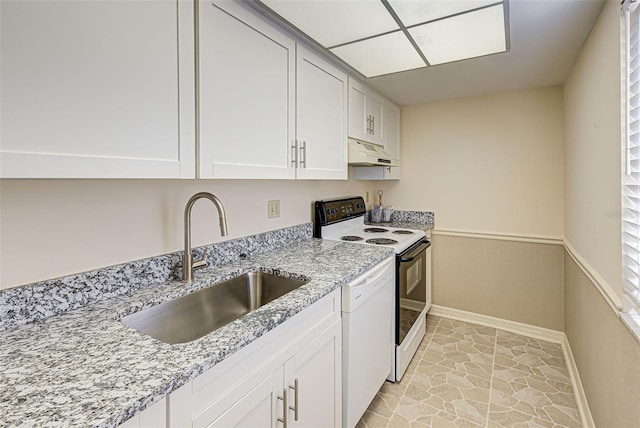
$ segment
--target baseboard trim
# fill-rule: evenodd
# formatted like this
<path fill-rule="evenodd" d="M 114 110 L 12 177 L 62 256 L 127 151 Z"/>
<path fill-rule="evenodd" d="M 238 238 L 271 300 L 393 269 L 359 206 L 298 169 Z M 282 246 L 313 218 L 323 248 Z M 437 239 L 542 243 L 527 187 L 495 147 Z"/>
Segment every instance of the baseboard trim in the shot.
<path fill-rule="evenodd" d="M 400 307 L 419 312 L 423 311 L 425 307 L 424 302 L 420 302 L 408 299 L 402 298 L 400 300 Z"/>
<path fill-rule="evenodd" d="M 573 356 L 567 336 L 563 333 L 563 340 L 561 343 L 561 347 L 566 362 L 570 377 L 582 424 L 583 428 L 595 428 L 595 423 L 592 417 L 585 392 L 581 380 L 575 360 Z"/>
<path fill-rule="evenodd" d="M 485 239 L 507 241 L 530 243 L 554 245 L 563 245 L 563 239 L 560 237 L 545 236 L 525 235 L 506 234 L 472 231 L 454 230 L 434 229 L 431 234 L 435 235 L 461 237 L 479 239 Z"/>
<path fill-rule="evenodd" d="M 585 392 L 583 388 L 575 360 L 573 356 L 567 336 L 563 332 L 485 315 L 437 305 L 432 305 L 429 314 L 483 325 L 508 331 L 530 337 L 560 344 L 567 366 L 582 424 L 586 428 L 595 428 L 595 424 L 590 411 Z"/>
<path fill-rule="evenodd" d="M 522 323 L 481 314 L 466 311 L 433 304 L 428 314 L 479 324 L 504 330 L 530 337 L 547 341 L 559 344 L 563 342 L 565 336 L 563 332 Z"/>

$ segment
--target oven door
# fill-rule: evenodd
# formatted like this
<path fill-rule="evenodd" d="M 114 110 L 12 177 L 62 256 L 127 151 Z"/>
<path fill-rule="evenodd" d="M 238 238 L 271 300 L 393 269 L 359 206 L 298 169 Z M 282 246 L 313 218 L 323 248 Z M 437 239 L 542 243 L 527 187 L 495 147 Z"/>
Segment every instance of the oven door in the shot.
<path fill-rule="evenodd" d="M 396 291 L 396 344 L 400 345 L 426 306 L 429 298 L 427 287 L 427 250 L 431 245 L 430 241 L 424 240 L 417 243 L 396 257 L 397 272 L 396 279 L 397 284 Z"/>

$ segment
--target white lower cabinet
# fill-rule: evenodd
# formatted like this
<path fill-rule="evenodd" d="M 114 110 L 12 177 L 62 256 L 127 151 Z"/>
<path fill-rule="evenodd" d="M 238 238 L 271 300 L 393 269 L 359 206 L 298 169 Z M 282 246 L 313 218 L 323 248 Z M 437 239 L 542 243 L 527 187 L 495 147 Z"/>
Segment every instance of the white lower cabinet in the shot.
<path fill-rule="evenodd" d="M 293 412 L 293 417 L 289 413 L 289 425 L 304 427 L 336 427 L 340 425 L 341 417 L 341 358 L 341 323 L 338 321 L 293 356 L 285 365 L 285 378 L 290 392 L 288 398 L 289 404 L 298 410 Z M 297 383 L 297 391 L 294 389 Z"/>
<path fill-rule="evenodd" d="M 120 425 L 123 428 L 163 428 L 167 427 L 166 418 L 166 400 L 162 400 L 157 402 Z"/>
<path fill-rule="evenodd" d="M 283 388 L 283 367 L 281 366 L 260 381 L 260 376 L 250 378 L 239 388 L 242 392 L 248 386 L 253 388 L 246 394 L 240 398 L 227 409 L 221 409 L 222 413 L 211 420 L 211 415 L 207 413 L 193 420 L 193 426 L 220 427 L 265 427 L 274 426 L 274 420 L 279 413 L 277 404 L 280 399 L 278 394 L 282 394 Z M 259 383 L 254 386 L 256 379 Z"/>
<path fill-rule="evenodd" d="M 169 395 L 167 399 L 168 427 L 323 427 L 340 426 L 341 416 L 341 337 L 340 298 L 339 290 L 322 299 L 224 361 Z"/>
<path fill-rule="evenodd" d="M 214 406 L 213 413 L 215 419 L 211 420 L 211 412 L 206 412 L 194 420 L 193 426 L 222 427 L 263 427 L 276 426 L 278 422 L 287 426 L 316 427 L 326 427 L 337 426 L 335 398 L 339 379 L 335 376 L 337 372 L 335 353 L 338 345 L 336 334 L 338 325 L 334 323 L 330 328 L 286 362 L 264 377 L 264 373 L 257 374 L 247 379 L 244 384 L 238 387 L 240 394 L 247 389 L 253 388 L 227 408 L 228 403 L 224 399 L 220 406 Z M 217 416 L 218 410 L 222 410 L 221 414 Z"/>

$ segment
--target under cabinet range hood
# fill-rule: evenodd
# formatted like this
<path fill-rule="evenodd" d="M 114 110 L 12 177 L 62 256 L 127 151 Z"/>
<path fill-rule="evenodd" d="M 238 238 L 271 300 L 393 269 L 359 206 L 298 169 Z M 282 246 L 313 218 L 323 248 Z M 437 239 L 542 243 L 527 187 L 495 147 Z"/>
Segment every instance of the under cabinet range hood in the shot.
<path fill-rule="evenodd" d="M 391 158 L 391 156 L 385 151 L 383 147 L 373 144 L 349 138 L 348 142 L 349 148 L 349 154 L 348 161 L 349 165 L 387 166 L 399 166 L 399 161 Z"/>

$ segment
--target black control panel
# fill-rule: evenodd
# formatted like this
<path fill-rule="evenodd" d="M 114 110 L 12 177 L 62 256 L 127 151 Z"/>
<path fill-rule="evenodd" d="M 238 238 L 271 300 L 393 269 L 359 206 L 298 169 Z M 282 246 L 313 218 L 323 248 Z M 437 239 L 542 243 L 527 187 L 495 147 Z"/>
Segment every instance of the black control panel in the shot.
<path fill-rule="evenodd" d="M 321 238 L 321 227 L 334 223 L 346 220 L 354 217 L 363 216 L 366 212 L 366 206 L 363 197 L 349 197 L 345 198 L 319 201 L 315 201 L 314 237 Z"/>

